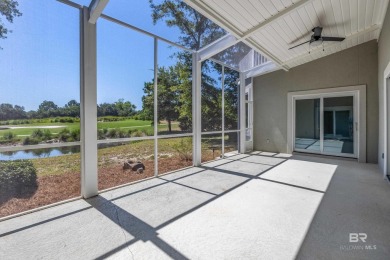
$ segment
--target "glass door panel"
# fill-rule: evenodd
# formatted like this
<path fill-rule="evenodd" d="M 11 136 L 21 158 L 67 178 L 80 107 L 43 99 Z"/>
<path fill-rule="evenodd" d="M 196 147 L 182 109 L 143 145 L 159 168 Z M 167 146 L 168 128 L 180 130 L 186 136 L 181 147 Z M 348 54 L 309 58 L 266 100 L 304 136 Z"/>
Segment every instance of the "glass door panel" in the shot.
<path fill-rule="evenodd" d="M 324 134 L 323 149 L 324 153 L 339 154 L 354 154 L 354 123 L 353 106 L 354 108 L 353 100 L 353 96 L 345 96 L 343 97 L 338 97 L 324 98 Z"/>
<path fill-rule="evenodd" d="M 295 150 L 298 150 L 310 152 L 321 152 L 320 137 L 320 97 L 315 99 L 308 99 L 296 100 L 295 111 Z"/>

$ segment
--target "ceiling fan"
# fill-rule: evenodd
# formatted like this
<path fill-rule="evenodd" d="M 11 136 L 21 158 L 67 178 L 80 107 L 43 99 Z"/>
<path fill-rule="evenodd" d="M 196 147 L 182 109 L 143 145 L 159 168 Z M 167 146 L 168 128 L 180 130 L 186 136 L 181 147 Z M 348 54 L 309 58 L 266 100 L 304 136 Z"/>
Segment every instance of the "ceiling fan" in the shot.
<path fill-rule="evenodd" d="M 315 42 L 319 42 L 323 43 L 325 41 L 331 41 L 340 42 L 344 40 L 346 38 L 344 37 L 333 37 L 323 36 L 321 35 L 322 33 L 323 28 L 319 26 L 316 27 L 312 29 L 313 34 L 311 35 L 311 39 L 305 42 L 299 44 L 288 49 L 290 50 L 297 47 L 307 43 L 311 44 Z"/>

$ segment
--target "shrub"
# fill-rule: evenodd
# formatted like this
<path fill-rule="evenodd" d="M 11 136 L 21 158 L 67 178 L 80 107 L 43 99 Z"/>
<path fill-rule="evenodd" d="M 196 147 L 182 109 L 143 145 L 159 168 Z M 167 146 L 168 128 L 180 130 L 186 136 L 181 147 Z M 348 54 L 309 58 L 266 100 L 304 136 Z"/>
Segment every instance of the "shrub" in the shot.
<path fill-rule="evenodd" d="M 80 129 L 75 129 L 71 131 L 70 136 L 71 136 L 73 140 L 78 141 L 80 140 Z"/>
<path fill-rule="evenodd" d="M 116 129 L 110 129 L 109 131 L 108 129 L 107 136 L 109 138 L 115 138 L 116 136 L 116 131 L 117 133 Z"/>
<path fill-rule="evenodd" d="M 14 161 L 0 161 L 0 203 L 5 201 L 13 197 L 20 197 L 31 196 L 36 190 L 38 185 L 37 182 L 37 176 L 35 167 L 31 161 L 23 160 L 18 160 Z"/>
<path fill-rule="evenodd" d="M 131 136 L 132 136 L 133 133 L 137 131 L 137 129 L 129 129 L 128 131 L 128 135 Z"/>
<path fill-rule="evenodd" d="M 80 129 L 75 129 L 71 131 L 67 128 L 64 128 L 64 129 L 60 131 L 58 135 L 58 139 L 63 142 L 68 142 L 79 141 L 80 139 Z"/>
<path fill-rule="evenodd" d="M 36 139 L 40 138 L 39 139 L 43 137 L 44 134 L 42 130 L 40 129 L 37 129 L 33 130 L 33 131 L 31 135 L 32 138 L 38 138 Z"/>
<path fill-rule="evenodd" d="M 105 139 L 105 134 L 103 130 L 100 129 L 99 128 L 97 132 L 98 140 L 102 140 Z"/>
<path fill-rule="evenodd" d="M 126 131 L 122 129 L 118 129 L 117 132 L 117 138 L 127 138 L 129 136 L 127 132 Z"/>
<path fill-rule="evenodd" d="M 43 138 L 44 140 L 48 140 L 52 139 L 52 134 L 50 130 L 49 129 L 45 129 L 43 132 Z"/>
<path fill-rule="evenodd" d="M 181 138 L 180 141 L 172 145 L 172 147 L 179 155 L 181 159 L 187 161 L 191 161 L 192 159 L 192 146 L 193 146 L 191 138 Z"/>
<path fill-rule="evenodd" d="M 146 129 L 142 132 L 144 132 L 146 136 L 153 136 L 154 134 L 154 129 L 152 129 L 148 128 L 150 129 Z"/>
<path fill-rule="evenodd" d="M 59 140 L 63 142 L 67 142 L 68 140 L 69 138 L 70 140 L 71 135 L 70 130 L 67 128 L 65 128 L 61 130 L 58 135 Z"/>
<path fill-rule="evenodd" d="M 142 137 L 143 136 L 143 132 L 139 130 L 134 131 L 131 135 L 131 137 Z"/>
<path fill-rule="evenodd" d="M 38 139 L 30 137 L 26 137 L 23 141 L 23 145 L 34 145 L 39 143 L 41 141 Z"/>
<path fill-rule="evenodd" d="M 98 117 L 98 121 L 101 122 L 111 122 L 122 121 L 127 120 L 130 118 L 128 117 L 112 116 L 106 116 L 102 117 Z"/>
<path fill-rule="evenodd" d="M 15 134 L 11 132 L 6 132 L 5 134 L 4 132 L 3 138 L 7 140 L 13 140 L 15 138 Z"/>

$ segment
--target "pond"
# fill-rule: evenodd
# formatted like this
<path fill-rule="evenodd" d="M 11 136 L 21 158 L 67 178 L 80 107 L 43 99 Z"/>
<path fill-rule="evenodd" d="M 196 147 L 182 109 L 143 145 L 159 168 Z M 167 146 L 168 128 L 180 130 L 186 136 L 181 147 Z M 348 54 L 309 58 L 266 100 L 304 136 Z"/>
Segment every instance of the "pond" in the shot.
<path fill-rule="evenodd" d="M 18 151 L 0 152 L 0 160 L 7 161 L 13 160 L 30 159 L 34 159 L 54 157 L 64 155 L 68 155 L 78 153 L 80 153 L 80 145 L 75 145 L 77 146 L 61 147 L 52 148 L 36 149 Z M 120 142 L 116 143 L 112 143 L 100 144 L 98 146 L 99 149 L 119 146 L 128 144 L 125 142 Z M 137 140 L 133 142 L 138 142 Z"/>
<path fill-rule="evenodd" d="M 29 159 L 46 158 L 64 155 L 72 154 L 76 153 L 80 153 L 80 146 L 74 146 L 70 147 L 64 147 L 50 148 L 40 149 L 28 150 L 18 151 L 0 152 L 0 160 L 12 160 Z"/>

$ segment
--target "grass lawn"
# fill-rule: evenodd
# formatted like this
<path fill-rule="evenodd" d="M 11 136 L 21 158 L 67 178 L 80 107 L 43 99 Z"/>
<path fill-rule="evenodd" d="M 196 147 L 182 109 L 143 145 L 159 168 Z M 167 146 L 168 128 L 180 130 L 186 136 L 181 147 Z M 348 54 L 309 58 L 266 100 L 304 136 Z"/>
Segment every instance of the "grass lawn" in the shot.
<path fill-rule="evenodd" d="M 101 148 L 98 149 L 98 168 L 121 164 L 130 159 L 135 159 L 143 161 L 154 161 L 154 140 L 143 140 L 139 141 L 128 142 L 117 146 Z M 76 173 L 80 174 L 80 153 L 65 155 L 55 157 L 32 159 L 33 164 L 37 171 L 37 176 L 59 175 L 69 173 Z M 192 137 L 182 137 L 178 138 L 174 138 L 160 139 L 158 142 L 158 149 L 159 159 L 165 159 L 174 158 L 181 159 L 184 154 L 192 158 Z M 205 161 L 214 159 L 220 155 L 221 150 L 216 150 L 214 153 L 209 147 L 215 140 L 215 138 L 208 139 L 204 138 L 202 141 L 202 156 Z M 238 149 L 236 148 L 228 148 L 225 152 Z M 232 140 L 234 144 L 238 140 Z M 224 140 L 229 142 L 229 138 Z"/>
<path fill-rule="evenodd" d="M 133 141 L 133 142 L 111 147 L 102 148 L 98 149 L 98 167 L 106 167 L 115 164 L 122 163 L 131 158 L 135 158 L 142 161 L 145 160 L 153 160 L 154 156 L 154 140 L 144 140 L 142 141 Z M 80 153 L 58 156 L 55 157 L 31 159 L 37 171 L 37 176 L 59 175 L 69 173 L 80 173 Z M 159 140 L 159 154 L 164 158 L 168 156 L 180 156 L 176 150 L 172 147 L 182 144 L 180 142 L 185 139 L 191 144 L 192 137 L 186 137 L 182 138 L 172 138 Z M 188 147 L 184 145 L 181 149 L 186 151 L 192 154 L 192 146 Z"/>
<path fill-rule="evenodd" d="M 53 134 L 57 134 L 63 129 L 67 127 L 70 131 L 80 129 L 80 122 L 72 123 L 54 123 L 48 122 L 46 123 L 35 123 L 29 124 L 15 125 L 16 129 L 6 129 L 0 130 L 0 137 L 3 137 L 5 133 L 13 132 L 12 133 L 17 136 L 20 137 L 30 136 L 34 130 L 39 128 L 43 129 L 48 126 L 59 126 L 59 128 L 48 128 Z M 121 129 L 125 130 L 134 129 L 141 130 L 139 131 L 146 130 L 153 131 L 153 127 L 150 121 L 137 120 L 131 119 L 121 121 L 105 122 L 97 122 L 98 129 Z M 159 131 L 168 131 L 168 126 L 165 122 L 158 125 Z M 172 125 L 172 129 L 175 131 L 180 130 L 176 121 Z"/>

